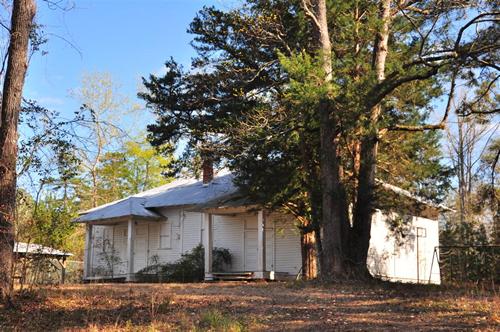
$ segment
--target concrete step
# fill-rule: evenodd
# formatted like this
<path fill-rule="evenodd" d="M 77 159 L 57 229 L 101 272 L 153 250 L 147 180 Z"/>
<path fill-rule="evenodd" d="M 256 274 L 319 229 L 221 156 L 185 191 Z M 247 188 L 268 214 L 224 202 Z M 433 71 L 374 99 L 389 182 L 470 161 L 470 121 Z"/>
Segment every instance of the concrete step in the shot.
<path fill-rule="evenodd" d="M 252 280 L 253 278 L 253 273 L 251 272 L 221 272 L 217 273 L 212 273 L 213 278 L 216 280 Z"/>

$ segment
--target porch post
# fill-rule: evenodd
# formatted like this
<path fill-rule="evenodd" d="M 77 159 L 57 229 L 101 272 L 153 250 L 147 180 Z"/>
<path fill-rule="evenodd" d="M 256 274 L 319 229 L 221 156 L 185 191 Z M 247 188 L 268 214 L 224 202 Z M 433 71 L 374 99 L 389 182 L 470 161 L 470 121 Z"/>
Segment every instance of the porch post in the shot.
<path fill-rule="evenodd" d="M 85 237 L 84 263 L 84 279 L 91 277 L 92 271 L 92 234 L 93 228 L 92 224 L 86 224 L 85 226 L 86 230 Z"/>
<path fill-rule="evenodd" d="M 65 283 L 66 275 L 66 256 L 63 256 L 62 259 L 61 263 L 60 261 L 61 269 L 61 284 L 63 284 Z"/>
<path fill-rule="evenodd" d="M 127 247 L 128 271 L 128 273 L 126 279 L 127 282 L 133 281 L 134 277 L 134 238 L 135 224 L 132 217 L 128 221 L 128 226 Z"/>
<path fill-rule="evenodd" d="M 259 210 L 257 216 L 257 239 L 258 243 L 257 244 L 257 270 L 255 274 L 256 278 L 262 279 L 266 278 L 266 251 L 265 226 L 266 222 L 264 210 Z"/>
<path fill-rule="evenodd" d="M 206 213 L 202 213 L 203 223 L 203 234 L 204 256 L 204 263 L 205 279 L 206 281 L 213 280 L 212 269 L 212 263 L 213 259 L 212 258 L 213 245 L 212 222 L 212 218 L 213 218 L 212 214 Z"/>

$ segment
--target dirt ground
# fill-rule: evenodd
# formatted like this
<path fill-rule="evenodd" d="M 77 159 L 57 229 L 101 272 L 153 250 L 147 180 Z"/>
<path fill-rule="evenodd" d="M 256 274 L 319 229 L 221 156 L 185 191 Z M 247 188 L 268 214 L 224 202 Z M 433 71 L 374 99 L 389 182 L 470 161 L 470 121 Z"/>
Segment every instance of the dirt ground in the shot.
<path fill-rule="evenodd" d="M 52 331 L 56 330 L 73 331 L 173 331 L 281 331 L 286 330 L 299 331 L 422 331 L 426 330 L 441 331 L 500 331 L 500 299 L 498 295 L 472 287 L 465 290 L 424 286 L 417 286 L 379 283 L 361 286 L 350 283 L 323 285 L 304 283 L 225 282 L 221 283 L 180 284 L 93 284 L 46 287 L 18 294 L 15 309 L 0 308 L 0 331 Z"/>

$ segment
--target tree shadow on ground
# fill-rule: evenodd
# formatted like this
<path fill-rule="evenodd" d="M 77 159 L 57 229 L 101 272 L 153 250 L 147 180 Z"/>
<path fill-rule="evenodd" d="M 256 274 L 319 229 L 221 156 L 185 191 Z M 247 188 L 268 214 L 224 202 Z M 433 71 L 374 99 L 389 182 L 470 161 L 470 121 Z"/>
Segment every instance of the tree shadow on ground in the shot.
<path fill-rule="evenodd" d="M 94 328 L 123 329 L 128 325 L 146 328 L 157 321 L 177 329 L 189 330 L 197 326 L 206 313 L 215 311 L 226 317 L 231 317 L 241 322 L 250 321 L 258 322 L 259 329 L 272 330 L 427 330 L 449 330 L 494 329 L 500 326 L 489 318 L 490 312 L 481 306 L 471 307 L 468 298 L 463 299 L 469 307 L 455 304 L 455 294 L 414 287 L 396 286 L 387 290 L 385 285 L 363 286 L 356 284 L 342 284 L 322 286 L 316 284 L 244 283 L 221 283 L 217 284 L 149 285 L 72 285 L 56 288 L 42 289 L 32 297 L 25 295 L 18 298 L 18 309 L 12 310 L 0 309 L 0 330 L 74 330 Z"/>

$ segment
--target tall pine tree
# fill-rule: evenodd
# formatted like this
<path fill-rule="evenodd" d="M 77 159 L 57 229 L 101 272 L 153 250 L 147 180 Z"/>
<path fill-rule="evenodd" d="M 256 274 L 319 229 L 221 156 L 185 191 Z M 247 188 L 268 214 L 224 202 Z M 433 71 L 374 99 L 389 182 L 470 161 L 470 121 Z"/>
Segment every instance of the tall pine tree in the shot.
<path fill-rule="evenodd" d="M 495 80 L 499 32 L 492 26 L 498 14 L 492 2 L 390 1 L 270 1 L 250 0 L 237 10 L 225 11 L 209 8 L 202 9 L 189 27 L 198 56 L 187 72 L 172 59 L 166 62 L 167 72 L 163 77 L 151 76 L 143 81 L 148 91 L 140 95 L 157 115 L 157 122 L 149 127 L 152 144 L 174 143 L 186 138 L 188 151 L 203 146 L 205 152 L 226 162 L 237 175 L 237 181 L 244 192 L 263 204 L 288 210 L 302 220 L 304 252 L 318 257 L 321 274 L 329 279 L 344 274 L 365 276 L 372 215 L 375 208 L 387 203 L 379 193 L 376 178 L 419 192 L 430 198 L 441 199 L 446 179 L 445 169 L 439 164 L 438 136 L 432 130 L 444 128 L 458 79 L 476 85 Z M 441 113 L 442 121 L 428 123 L 430 110 Z M 305 259 L 305 271 L 312 272 L 317 264 L 313 259 Z M 435 110 L 436 98 L 446 99 L 442 110 Z"/>

